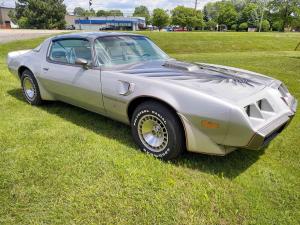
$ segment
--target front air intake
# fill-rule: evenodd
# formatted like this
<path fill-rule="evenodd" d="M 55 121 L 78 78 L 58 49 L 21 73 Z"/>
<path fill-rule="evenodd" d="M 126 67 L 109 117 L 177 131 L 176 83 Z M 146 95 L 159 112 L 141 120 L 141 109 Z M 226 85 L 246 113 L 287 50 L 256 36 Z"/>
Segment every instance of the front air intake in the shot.
<path fill-rule="evenodd" d="M 258 107 L 254 104 L 250 104 L 250 105 L 244 107 L 244 109 L 248 116 L 254 118 L 262 119 L 263 117 L 263 116 L 260 111 Z"/>
<path fill-rule="evenodd" d="M 270 112 L 274 112 L 273 108 L 272 107 L 269 102 L 265 99 L 260 99 L 262 100 L 257 101 L 257 104 L 260 110 L 263 111 Z"/>

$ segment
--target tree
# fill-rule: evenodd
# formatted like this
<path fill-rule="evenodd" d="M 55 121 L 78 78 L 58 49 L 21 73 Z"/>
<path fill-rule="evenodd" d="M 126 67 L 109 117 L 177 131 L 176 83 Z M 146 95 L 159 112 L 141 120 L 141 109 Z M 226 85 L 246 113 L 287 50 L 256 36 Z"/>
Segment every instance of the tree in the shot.
<path fill-rule="evenodd" d="M 248 26 L 251 27 L 258 27 L 260 18 L 259 17 L 259 11 L 258 13 L 259 8 L 257 4 L 253 3 L 248 3 L 250 4 L 247 4 L 243 10 L 242 10 L 239 21 L 241 23 L 247 22 Z"/>
<path fill-rule="evenodd" d="M 283 22 L 280 20 L 276 20 L 278 21 L 274 21 L 272 25 L 272 31 L 283 31 L 282 29 L 283 25 Z"/>
<path fill-rule="evenodd" d="M 299 19 L 293 20 L 292 25 L 291 23 L 292 29 L 293 29 L 297 31 L 300 31 L 300 17 L 297 18 Z"/>
<path fill-rule="evenodd" d="M 17 24 L 18 20 L 17 22 L 16 14 L 14 10 L 9 10 L 8 15 L 8 16 L 14 24 Z"/>
<path fill-rule="evenodd" d="M 91 9 L 86 11 L 87 16 L 96 16 L 96 13 L 94 9 L 92 7 Z"/>
<path fill-rule="evenodd" d="M 213 3 L 211 2 L 205 5 L 203 10 L 204 16 L 204 20 L 207 21 L 212 20 L 217 21 L 218 15 L 219 15 L 218 11 L 218 7 L 217 7 L 216 3 Z"/>
<path fill-rule="evenodd" d="M 204 10 L 204 17 L 206 21 L 211 20 L 215 21 L 220 25 L 226 25 L 230 30 L 231 26 L 231 25 L 236 24 L 238 18 L 238 14 L 235 7 L 232 2 L 228 1 L 221 1 L 217 2 L 212 2 L 205 5 Z"/>
<path fill-rule="evenodd" d="M 188 28 L 188 30 L 192 30 L 192 28 L 201 27 L 203 27 L 204 26 L 203 15 L 201 11 L 193 9 L 194 8 L 189 8 L 182 6 L 178 6 L 172 10 L 172 17 L 171 17 L 173 26 L 174 25 L 178 25 L 182 27 L 183 28 Z"/>
<path fill-rule="evenodd" d="M 217 20 L 218 24 L 223 25 L 223 24 L 227 26 L 230 29 L 232 25 L 236 23 L 238 14 L 234 6 L 231 2 L 221 1 L 223 2 L 216 2 L 216 4 L 218 11 L 218 15 Z"/>
<path fill-rule="evenodd" d="M 96 14 L 96 16 L 100 17 L 104 16 L 108 16 L 108 12 L 104 10 L 98 10 Z"/>
<path fill-rule="evenodd" d="M 269 31 L 270 27 L 270 24 L 268 20 L 263 20 L 261 24 L 261 30 L 265 32 Z"/>
<path fill-rule="evenodd" d="M 161 30 L 161 29 L 169 24 L 169 16 L 163 9 L 157 8 L 153 10 L 152 22 L 154 26 L 158 27 L 159 30 Z"/>
<path fill-rule="evenodd" d="M 237 24 L 233 24 L 231 27 L 232 32 L 233 31 L 236 31 L 238 27 Z"/>
<path fill-rule="evenodd" d="M 206 22 L 206 29 L 207 29 L 211 31 L 215 31 L 217 26 L 217 23 L 213 20 L 212 19 Z"/>
<path fill-rule="evenodd" d="M 123 16 L 123 12 L 120 10 L 112 10 L 108 11 L 108 16 Z"/>
<path fill-rule="evenodd" d="M 269 0 L 258 0 L 258 3 L 257 3 L 259 7 L 260 22 L 259 23 L 259 32 L 261 32 L 263 23 L 263 20 L 265 20 L 265 11 L 269 9 L 265 8 L 267 7 Z M 269 24 L 270 26 L 270 23 Z"/>
<path fill-rule="evenodd" d="M 77 7 L 73 9 L 75 10 L 73 11 L 75 16 L 86 17 L 91 16 L 95 16 L 96 14 L 95 10 L 93 8 L 89 10 L 86 10 L 81 7 Z"/>
<path fill-rule="evenodd" d="M 17 0 L 16 3 L 16 20 L 18 21 L 18 25 L 22 28 L 45 29 L 64 29 L 65 25 L 66 6 L 63 4 L 63 0 Z"/>
<path fill-rule="evenodd" d="M 241 12 L 248 3 L 249 5 L 249 3 L 258 1 L 260 0 L 231 0 L 231 2 L 234 6 L 237 12 Z"/>
<path fill-rule="evenodd" d="M 141 6 L 136 7 L 134 11 L 133 16 L 138 17 L 145 17 L 147 26 L 150 22 L 150 14 L 148 8 L 145 6 L 141 5 Z"/>
<path fill-rule="evenodd" d="M 281 19 L 282 23 L 282 28 L 280 29 L 284 32 L 285 28 L 290 29 L 293 22 L 294 21 L 299 19 L 300 13 L 300 0 L 272 0 L 269 5 L 271 14 L 272 14 L 280 21 Z"/>
<path fill-rule="evenodd" d="M 75 7 L 73 12 L 75 16 L 85 16 L 85 9 L 84 9 L 81 7 Z"/>

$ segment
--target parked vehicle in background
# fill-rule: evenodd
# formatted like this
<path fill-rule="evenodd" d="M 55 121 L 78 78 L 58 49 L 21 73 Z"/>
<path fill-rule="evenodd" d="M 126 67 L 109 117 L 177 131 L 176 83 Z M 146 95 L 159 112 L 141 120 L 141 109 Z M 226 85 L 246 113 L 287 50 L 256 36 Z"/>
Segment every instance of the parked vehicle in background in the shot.
<path fill-rule="evenodd" d="M 107 31 L 112 30 L 116 30 L 115 26 L 111 25 L 106 25 L 108 26 L 101 26 L 99 29 L 99 31 L 104 31 L 109 30 Z"/>
<path fill-rule="evenodd" d="M 175 27 L 173 29 L 174 32 L 187 32 L 188 31 L 187 28 Z"/>
<path fill-rule="evenodd" d="M 75 30 L 75 26 L 73 25 L 69 25 L 64 28 L 67 30 Z"/>

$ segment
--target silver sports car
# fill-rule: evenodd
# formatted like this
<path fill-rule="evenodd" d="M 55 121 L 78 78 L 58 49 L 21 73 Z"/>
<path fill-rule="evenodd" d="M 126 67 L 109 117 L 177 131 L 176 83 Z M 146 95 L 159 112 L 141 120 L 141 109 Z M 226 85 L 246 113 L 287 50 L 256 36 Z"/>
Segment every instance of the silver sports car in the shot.
<path fill-rule="evenodd" d="M 72 104 L 103 115 L 130 125 L 132 129 L 132 134 L 135 141 L 142 150 L 159 158 L 168 159 L 176 157 L 184 150 L 195 152 L 219 155 L 225 155 L 237 148 L 259 149 L 268 143 L 287 126 L 296 112 L 297 102 L 282 82 L 266 76 L 245 70 L 224 66 L 201 63 L 191 63 L 181 62 L 171 58 L 150 40 L 144 36 L 134 34 L 118 33 L 96 32 L 94 33 L 80 33 L 61 35 L 45 40 L 42 44 L 32 50 L 9 52 L 7 61 L 9 70 L 20 80 L 25 100 L 32 105 L 38 105 L 47 100 L 57 100 Z"/>

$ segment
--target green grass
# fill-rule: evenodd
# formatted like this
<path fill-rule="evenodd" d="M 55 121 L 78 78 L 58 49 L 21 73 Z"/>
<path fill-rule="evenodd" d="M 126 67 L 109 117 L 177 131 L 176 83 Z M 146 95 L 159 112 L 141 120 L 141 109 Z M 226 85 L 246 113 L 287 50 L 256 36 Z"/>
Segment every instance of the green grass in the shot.
<path fill-rule="evenodd" d="M 201 224 L 300 224 L 300 166 L 300 146 L 299 135 L 300 113 L 296 115 L 291 125 L 266 148 L 260 151 L 238 150 L 225 157 L 208 156 L 199 154 L 186 154 L 174 162 L 163 162 L 140 152 L 134 144 L 127 126 L 81 109 L 61 103 L 49 103 L 41 107 L 32 107 L 25 103 L 22 97 L 19 82 L 6 70 L 5 57 L 8 51 L 31 48 L 37 45 L 43 39 L 37 39 L 0 45 L 0 224 Z M 147 33 L 153 40 L 173 57 L 181 60 L 205 62 L 235 66 L 260 72 L 283 80 L 295 96 L 300 100 L 300 51 L 292 51 L 300 40 L 300 34 L 255 33 L 158 33 Z"/>

